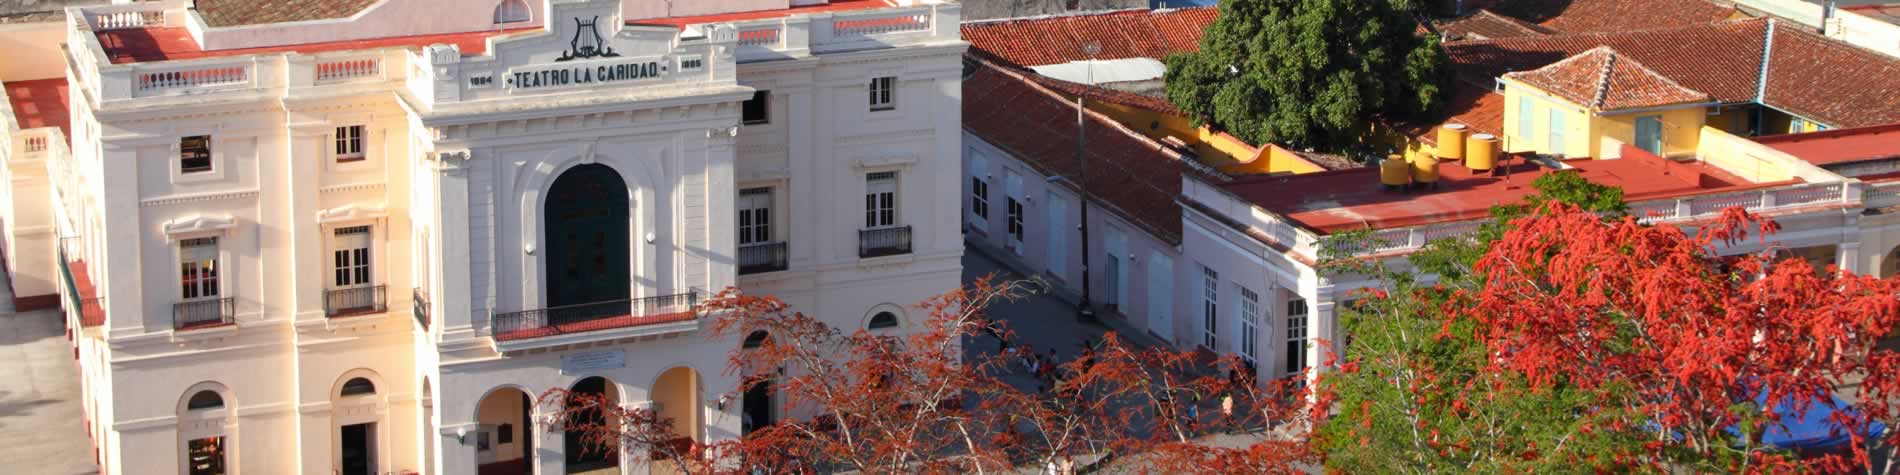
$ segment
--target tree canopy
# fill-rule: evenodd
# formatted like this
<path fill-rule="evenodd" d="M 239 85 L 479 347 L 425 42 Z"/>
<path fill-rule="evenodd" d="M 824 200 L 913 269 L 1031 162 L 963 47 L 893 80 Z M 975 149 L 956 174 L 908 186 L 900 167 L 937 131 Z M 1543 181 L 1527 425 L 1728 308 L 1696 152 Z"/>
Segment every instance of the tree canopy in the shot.
<path fill-rule="evenodd" d="M 1435 36 L 1417 33 L 1425 1 L 1417 0 L 1225 0 L 1220 3 L 1220 17 L 1206 30 L 1198 52 L 1167 57 L 1166 90 L 1168 99 L 1200 124 L 1208 124 L 1256 144 L 1273 143 L 1338 151 L 1356 142 L 1375 117 L 1405 118 L 1432 111 L 1440 105 L 1447 59 Z"/>

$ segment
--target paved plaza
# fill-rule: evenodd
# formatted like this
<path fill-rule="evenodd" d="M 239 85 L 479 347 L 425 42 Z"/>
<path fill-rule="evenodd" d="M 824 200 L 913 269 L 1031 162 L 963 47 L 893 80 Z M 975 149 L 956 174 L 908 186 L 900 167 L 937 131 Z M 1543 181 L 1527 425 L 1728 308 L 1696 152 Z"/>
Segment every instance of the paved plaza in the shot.
<path fill-rule="evenodd" d="M 83 424 L 78 370 L 58 310 L 14 312 L 9 286 L 0 286 L 0 471 L 22 474 L 69 475 L 99 473 Z"/>

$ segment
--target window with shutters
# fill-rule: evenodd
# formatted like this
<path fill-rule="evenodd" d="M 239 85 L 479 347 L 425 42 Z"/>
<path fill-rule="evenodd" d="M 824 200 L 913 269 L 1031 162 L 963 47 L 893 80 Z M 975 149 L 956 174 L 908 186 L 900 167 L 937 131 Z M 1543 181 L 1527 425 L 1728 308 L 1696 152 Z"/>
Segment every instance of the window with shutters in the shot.
<path fill-rule="evenodd" d="M 368 225 L 337 228 L 334 232 L 333 249 L 333 288 L 348 288 L 369 285 L 371 281 L 371 231 Z"/>
<path fill-rule="evenodd" d="M 1217 272 L 1209 267 L 1203 266 L 1204 279 L 1203 283 L 1204 305 L 1204 333 L 1202 345 L 1210 350 L 1216 349 L 1217 345 L 1218 300 L 1219 276 Z"/>
<path fill-rule="evenodd" d="M 1301 372 L 1307 367 L 1307 351 L 1306 347 L 1308 315 L 1308 304 L 1302 299 L 1290 299 L 1287 304 L 1286 359 L 1286 371 L 1290 374 Z"/>
<path fill-rule="evenodd" d="M 869 96 L 869 110 L 874 111 L 886 111 L 895 109 L 895 78 L 890 76 L 873 78 L 870 82 L 868 88 Z"/>
<path fill-rule="evenodd" d="M 336 127 L 335 143 L 336 161 L 341 162 L 359 161 L 364 159 L 363 143 L 364 125 Z"/>
<path fill-rule="evenodd" d="M 768 188 L 751 188 L 740 191 L 738 211 L 738 226 L 739 230 L 738 243 L 742 245 L 772 242 L 772 190 Z"/>
<path fill-rule="evenodd" d="M 182 240 L 179 245 L 179 251 L 181 266 L 181 298 L 186 300 L 213 299 L 221 296 L 218 238 L 206 237 Z"/>
<path fill-rule="evenodd" d="M 897 222 L 896 217 L 896 203 L 895 199 L 898 184 L 896 172 L 876 172 L 867 175 L 865 202 L 865 228 L 872 229 L 895 226 Z"/>
<path fill-rule="evenodd" d="M 1240 333 L 1240 354 L 1247 362 L 1252 363 L 1257 360 L 1257 324 L 1259 313 L 1259 298 L 1257 293 L 1245 287 L 1238 287 L 1241 298 L 1239 319 Z"/>

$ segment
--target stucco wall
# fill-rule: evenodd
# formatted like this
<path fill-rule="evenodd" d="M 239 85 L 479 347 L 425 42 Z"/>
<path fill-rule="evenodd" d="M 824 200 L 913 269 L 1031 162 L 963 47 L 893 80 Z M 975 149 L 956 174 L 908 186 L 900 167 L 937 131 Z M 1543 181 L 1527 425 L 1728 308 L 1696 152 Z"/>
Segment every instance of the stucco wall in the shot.
<path fill-rule="evenodd" d="M 0 61 L 0 82 L 62 77 L 65 73 L 65 65 L 59 45 L 65 42 L 64 22 L 42 22 L 36 23 L 0 24 L 0 51 L 7 51 L 6 61 Z"/>

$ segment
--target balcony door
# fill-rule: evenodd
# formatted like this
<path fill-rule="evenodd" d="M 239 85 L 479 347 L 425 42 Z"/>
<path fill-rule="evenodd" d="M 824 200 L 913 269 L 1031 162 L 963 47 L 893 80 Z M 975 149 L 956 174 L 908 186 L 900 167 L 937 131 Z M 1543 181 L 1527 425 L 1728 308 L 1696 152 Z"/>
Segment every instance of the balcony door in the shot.
<path fill-rule="evenodd" d="M 548 308 L 594 303 L 625 301 L 631 297 L 631 256 L 628 188 L 615 171 L 605 165 L 587 164 L 571 168 L 556 179 L 544 204 L 546 253 L 546 294 Z M 625 314 L 627 306 L 621 305 L 603 305 L 599 311 Z"/>

